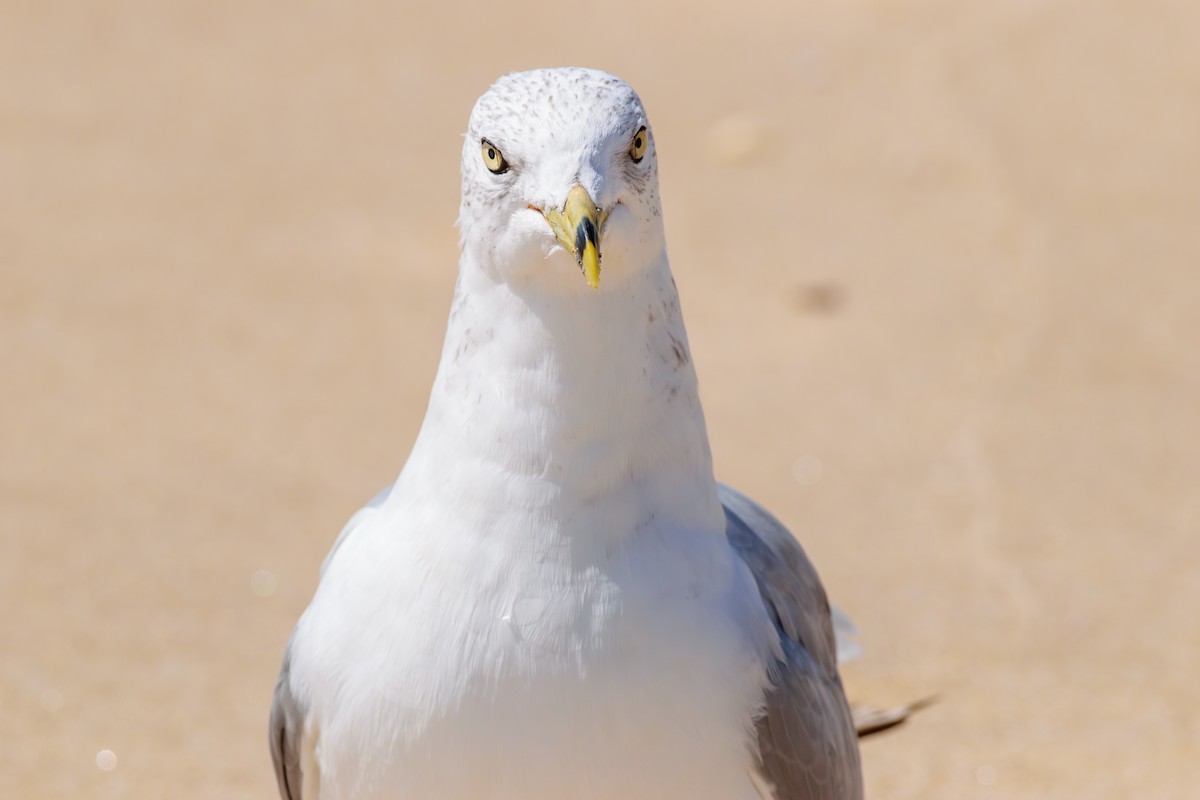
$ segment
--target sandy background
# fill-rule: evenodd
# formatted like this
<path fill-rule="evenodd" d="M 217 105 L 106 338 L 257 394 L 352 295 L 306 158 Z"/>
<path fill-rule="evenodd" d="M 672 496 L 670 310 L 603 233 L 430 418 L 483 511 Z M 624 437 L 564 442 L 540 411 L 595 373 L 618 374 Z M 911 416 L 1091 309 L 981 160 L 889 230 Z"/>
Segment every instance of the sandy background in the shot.
<path fill-rule="evenodd" d="M 607 67 L 636 84 L 655 122 L 671 251 L 696 356 L 720 475 L 769 503 L 801 536 L 835 599 L 859 622 L 869 654 L 846 671 L 853 698 L 883 705 L 937 692 L 943 701 L 904 728 L 864 743 L 869 795 L 876 798 L 1197 798 L 1200 794 L 1200 4 L 1189 2 L 805 2 L 536 4 L 517 2 L 416 12 L 388 3 L 136 2 L 86 4 L 8 0 L 0 17 L 0 761 L 0 796 L 7 798 L 263 798 L 275 796 L 264 728 L 281 648 L 314 586 L 319 563 L 346 517 L 398 472 L 423 414 L 455 274 L 459 136 L 474 98 L 502 71 L 563 63 Z"/>

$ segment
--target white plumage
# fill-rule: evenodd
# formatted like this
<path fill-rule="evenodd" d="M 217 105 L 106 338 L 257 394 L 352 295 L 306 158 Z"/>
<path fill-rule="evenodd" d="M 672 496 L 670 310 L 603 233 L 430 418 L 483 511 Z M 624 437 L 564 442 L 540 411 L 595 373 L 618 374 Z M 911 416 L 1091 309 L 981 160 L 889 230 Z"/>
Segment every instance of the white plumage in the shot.
<path fill-rule="evenodd" d="M 653 136 L 640 101 L 624 82 L 589 70 L 545 70 L 503 77 L 474 107 L 464 145 L 460 272 L 441 362 L 422 429 L 396 484 L 353 518 L 324 565 L 320 586 L 290 641 L 272 715 L 272 742 L 283 796 L 308 800 L 441 798 L 757 800 L 773 786 L 776 799 L 860 797 L 857 750 L 835 666 L 827 605 L 811 567 L 775 521 L 739 494 L 718 495 L 688 344 L 663 239 Z M 585 190 L 601 271 L 598 291 L 580 276 L 587 229 L 567 199 L 574 186 Z M 565 239 L 548 220 L 557 209 L 571 222 Z"/>

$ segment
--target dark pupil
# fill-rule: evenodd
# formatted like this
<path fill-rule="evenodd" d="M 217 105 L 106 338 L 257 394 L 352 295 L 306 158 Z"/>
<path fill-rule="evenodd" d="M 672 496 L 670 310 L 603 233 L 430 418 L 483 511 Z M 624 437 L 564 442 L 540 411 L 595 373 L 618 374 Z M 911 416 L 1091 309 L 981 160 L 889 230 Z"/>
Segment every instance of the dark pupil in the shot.
<path fill-rule="evenodd" d="M 488 158 L 494 160 L 495 158 L 495 150 L 489 147 L 488 152 Z"/>
<path fill-rule="evenodd" d="M 642 147 L 642 141 L 641 137 L 637 137 L 635 140 L 635 147 L 639 149 Z"/>

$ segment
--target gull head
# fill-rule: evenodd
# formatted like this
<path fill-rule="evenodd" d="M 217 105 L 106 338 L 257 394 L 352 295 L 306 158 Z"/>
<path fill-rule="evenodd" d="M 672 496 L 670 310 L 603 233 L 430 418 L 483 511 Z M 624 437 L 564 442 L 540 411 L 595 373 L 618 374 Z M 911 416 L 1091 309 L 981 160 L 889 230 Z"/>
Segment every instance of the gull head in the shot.
<path fill-rule="evenodd" d="M 515 286 L 574 292 L 618 286 L 639 270 L 659 262 L 665 252 L 658 189 L 656 153 L 652 132 L 640 98 L 626 82 L 602 71 L 571 68 L 540 70 L 504 75 L 478 100 L 470 116 L 462 157 L 462 197 L 459 220 L 463 254 L 494 276 Z"/>

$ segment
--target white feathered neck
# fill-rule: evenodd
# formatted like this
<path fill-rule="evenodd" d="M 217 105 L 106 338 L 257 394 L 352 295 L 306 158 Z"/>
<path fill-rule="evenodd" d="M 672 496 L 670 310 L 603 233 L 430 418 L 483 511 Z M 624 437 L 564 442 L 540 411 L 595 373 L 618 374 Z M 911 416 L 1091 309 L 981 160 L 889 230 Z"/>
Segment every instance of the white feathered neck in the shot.
<path fill-rule="evenodd" d="M 670 508 L 677 525 L 723 533 L 724 522 L 716 494 L 709 445 L 677 293 L 664 252 L 650 267 L 603 279 L 599 291 L 588 290 L 581 276 L 548 261 L 545 268 L 566 273 L 515 288 L 475 265 L 467 253 L 462 260 L 441 361 L 424 424 L 397 488 L 428 493 L 453 504 L 470 517 L 472 506 L 493 517 L 499 507 L 511 514 L 534 513 L 548 522 L 611 542 L 648 521 L 623 518 L 630 514 L 653 515 Z M 477 525 L 498 524 L 496 519 L 479 518 Z"/>

